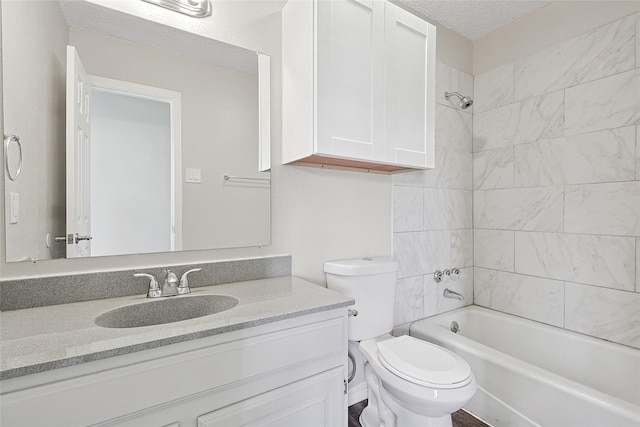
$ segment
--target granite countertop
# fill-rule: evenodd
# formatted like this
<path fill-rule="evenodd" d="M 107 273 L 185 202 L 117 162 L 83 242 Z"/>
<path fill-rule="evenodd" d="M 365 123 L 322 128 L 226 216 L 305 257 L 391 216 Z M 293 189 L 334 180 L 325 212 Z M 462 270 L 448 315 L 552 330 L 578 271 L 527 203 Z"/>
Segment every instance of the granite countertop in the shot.
<path fill-rule="evenodd" d="M 154 302 L 143 295 L 139 295 L 9 311 L 0 313 L 0 380 L 12 378 L 120 355 L 194 339 L 215 335 L 313 313 L 352 305 L 354 300 L 294 276 L 285 276 L 273 278 L 193 288 L 190 296 L 211 294 L 232 296 L 239 299 L 239 304 L 229 310 L 211 315 L 183 321 L 135 328 L 118 329 L 98 327 L 93 321 L 97 316 L 112 309 L 141 302 Z M 179 296 L 167 298 L 184 298 Z"/>

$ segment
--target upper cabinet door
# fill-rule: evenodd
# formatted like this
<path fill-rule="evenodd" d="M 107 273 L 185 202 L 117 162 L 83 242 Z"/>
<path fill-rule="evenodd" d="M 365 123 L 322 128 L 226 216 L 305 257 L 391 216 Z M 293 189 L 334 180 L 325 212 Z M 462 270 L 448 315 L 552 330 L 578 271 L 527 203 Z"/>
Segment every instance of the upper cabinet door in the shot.
<path fill-rule="evenodd" d="M 394 164 L 412 167 L 434 167 L 434 162 L 435 84 L 435 27 L 391 3 L 386 2 L 385 21 L 385 153 L 385 160 Z"/>
<path fill-rule="evenodd" d="M 340 157 L 368 160 L 382 160 L 384 156 L 383 135 L 384 111 L 380 108 L 383 104 L 383 93 L 375 88 L 382 87 L 384 80 L 383 52 L 380 48 L 384 42 L 384 2 L 373 0 L 328 0 L 317 2 L 317 87 L 317 126 L 316 151 Z"/>

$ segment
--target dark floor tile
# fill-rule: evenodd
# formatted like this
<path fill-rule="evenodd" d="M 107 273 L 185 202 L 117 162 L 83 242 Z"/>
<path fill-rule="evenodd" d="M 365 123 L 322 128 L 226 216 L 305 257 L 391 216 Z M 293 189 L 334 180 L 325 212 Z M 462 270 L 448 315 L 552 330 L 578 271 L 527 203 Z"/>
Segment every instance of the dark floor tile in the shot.
<path fill-rule="evenodd" d="M 490 427 L 490 426 L 477 418 L 462 410 L 460 410 L 452 414 L 452 421 L 453 427 Z"/>
<path fill-rule="evenodd" d="M 490 427 L 488 425 L 462 410 L 460 410 L 452 414 L 452 419 L 453 427 Z M 367 406 L 367 400 L 364 400 L 353 405 L 348 408 L 348 427 L 361 427 L 359 421 L 359 417 L 364 408 Z"/>
<path fill-rule="evenodd" d="M 362 401 L 357 403 L 353 405 L 348 408 L 348 427 L 361 427 L 361 424 L 359 422 L 359 417 L 364 408 L 366 407 L 368 402 L 366 399 Z"/>

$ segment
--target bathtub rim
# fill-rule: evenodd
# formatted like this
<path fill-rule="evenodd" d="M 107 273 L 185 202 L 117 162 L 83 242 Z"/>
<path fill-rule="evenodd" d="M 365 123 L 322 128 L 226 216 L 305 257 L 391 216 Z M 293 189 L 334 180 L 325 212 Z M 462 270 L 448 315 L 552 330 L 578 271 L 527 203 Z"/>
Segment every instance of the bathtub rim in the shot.
<path fill-rule="evenodd" d="M 455 339 L 451 341 L 452 333 L 448 327 L 436 321 L 454 316 L 458 313 L 466 311 L 477 312 L 499 318 L 507 317 L 510 321 L 530 323 L 535 327 L 550 328 L 557 333 L 565 333 L 600 344 L 614 345 L 625 351 L 640 351 L 640 350 L 621 344 L 596 338 L 576 332 L 480 306 L 470 305 L 412 322 L 409 326 L 409 335 L 422 339 L 412 333 L 416 326 L 425 325 L 428 332 L 423 335 L 430 335 L 436 344 L 441 345 L 455 352 L 457 350 L 464 351 L 475 357 L 481 357 L 491 363 L 501 365 L 529 379 L 543 382 L 549 386 L 561 391 L 575 393 L 586 399 L 592 404 L 607 410 L 613 411 L 630 420 L 635 420 L 640 426 L 640 405 L 603 392 L 522 360 L 461 335 L 455 334 Z M 528 369 L 520 369 L 523 363 Z M 447 347 L 443 342 L 447 343 L 452 347 Z M 482 384 L 477 384 L 482 388 Z"/>

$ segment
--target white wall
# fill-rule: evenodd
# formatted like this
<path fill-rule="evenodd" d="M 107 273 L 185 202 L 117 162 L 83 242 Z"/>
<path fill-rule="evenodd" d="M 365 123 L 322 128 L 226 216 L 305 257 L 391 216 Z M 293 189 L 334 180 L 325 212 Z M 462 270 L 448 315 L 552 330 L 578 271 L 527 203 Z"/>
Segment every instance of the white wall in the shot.
<path fill-rule="evenodd" d="M 4 38 L 2 50 L 4 69 L 4 79 L 15 83 L 4 87 L 4 104 L 11 106 L 4 116 L 4 133 L 15 134 L 21 138 L 23 150 L 23 169 L 18 181 L 12 182 L 7 179 L 5 209 L 9 209 L 8 197 L 10 192 L 18 193 L 20 198 L 20 222 L 2 227 L 4 233 L 15 243 L 7 255 L 10 260 L 29 258 L 48 259 L 64 256 L 64 245 L 53 245 L 47 249 L 45 242 L 46 233 L 50 233 L 52 237 L 65 234 L 65 189 L 64 185 L 65 139 L 65 95 L 66 45 L 68 38 L 68 29 L 57 3 L 51 2 L 15 2 L 2 3 L 3 12 L 2 33 L 9 36 Z M 43 102 L 32 102 L 36 95 Z M 23 46 L 32 46 L 31 50 L 25 51 Z M 9 13 L 12 19 L 5 19 Z M 13 158 L 18 158 L 15 152 Z"/>
<path fill-rule="evenodd" d="M 171 137 L 169 104 L 157 101 L 94 90 L 92 94 L 91 109 L 91 232 L 91 256 L 98 256 L 129 253 L 163 252 L 171 250 Z"/>

